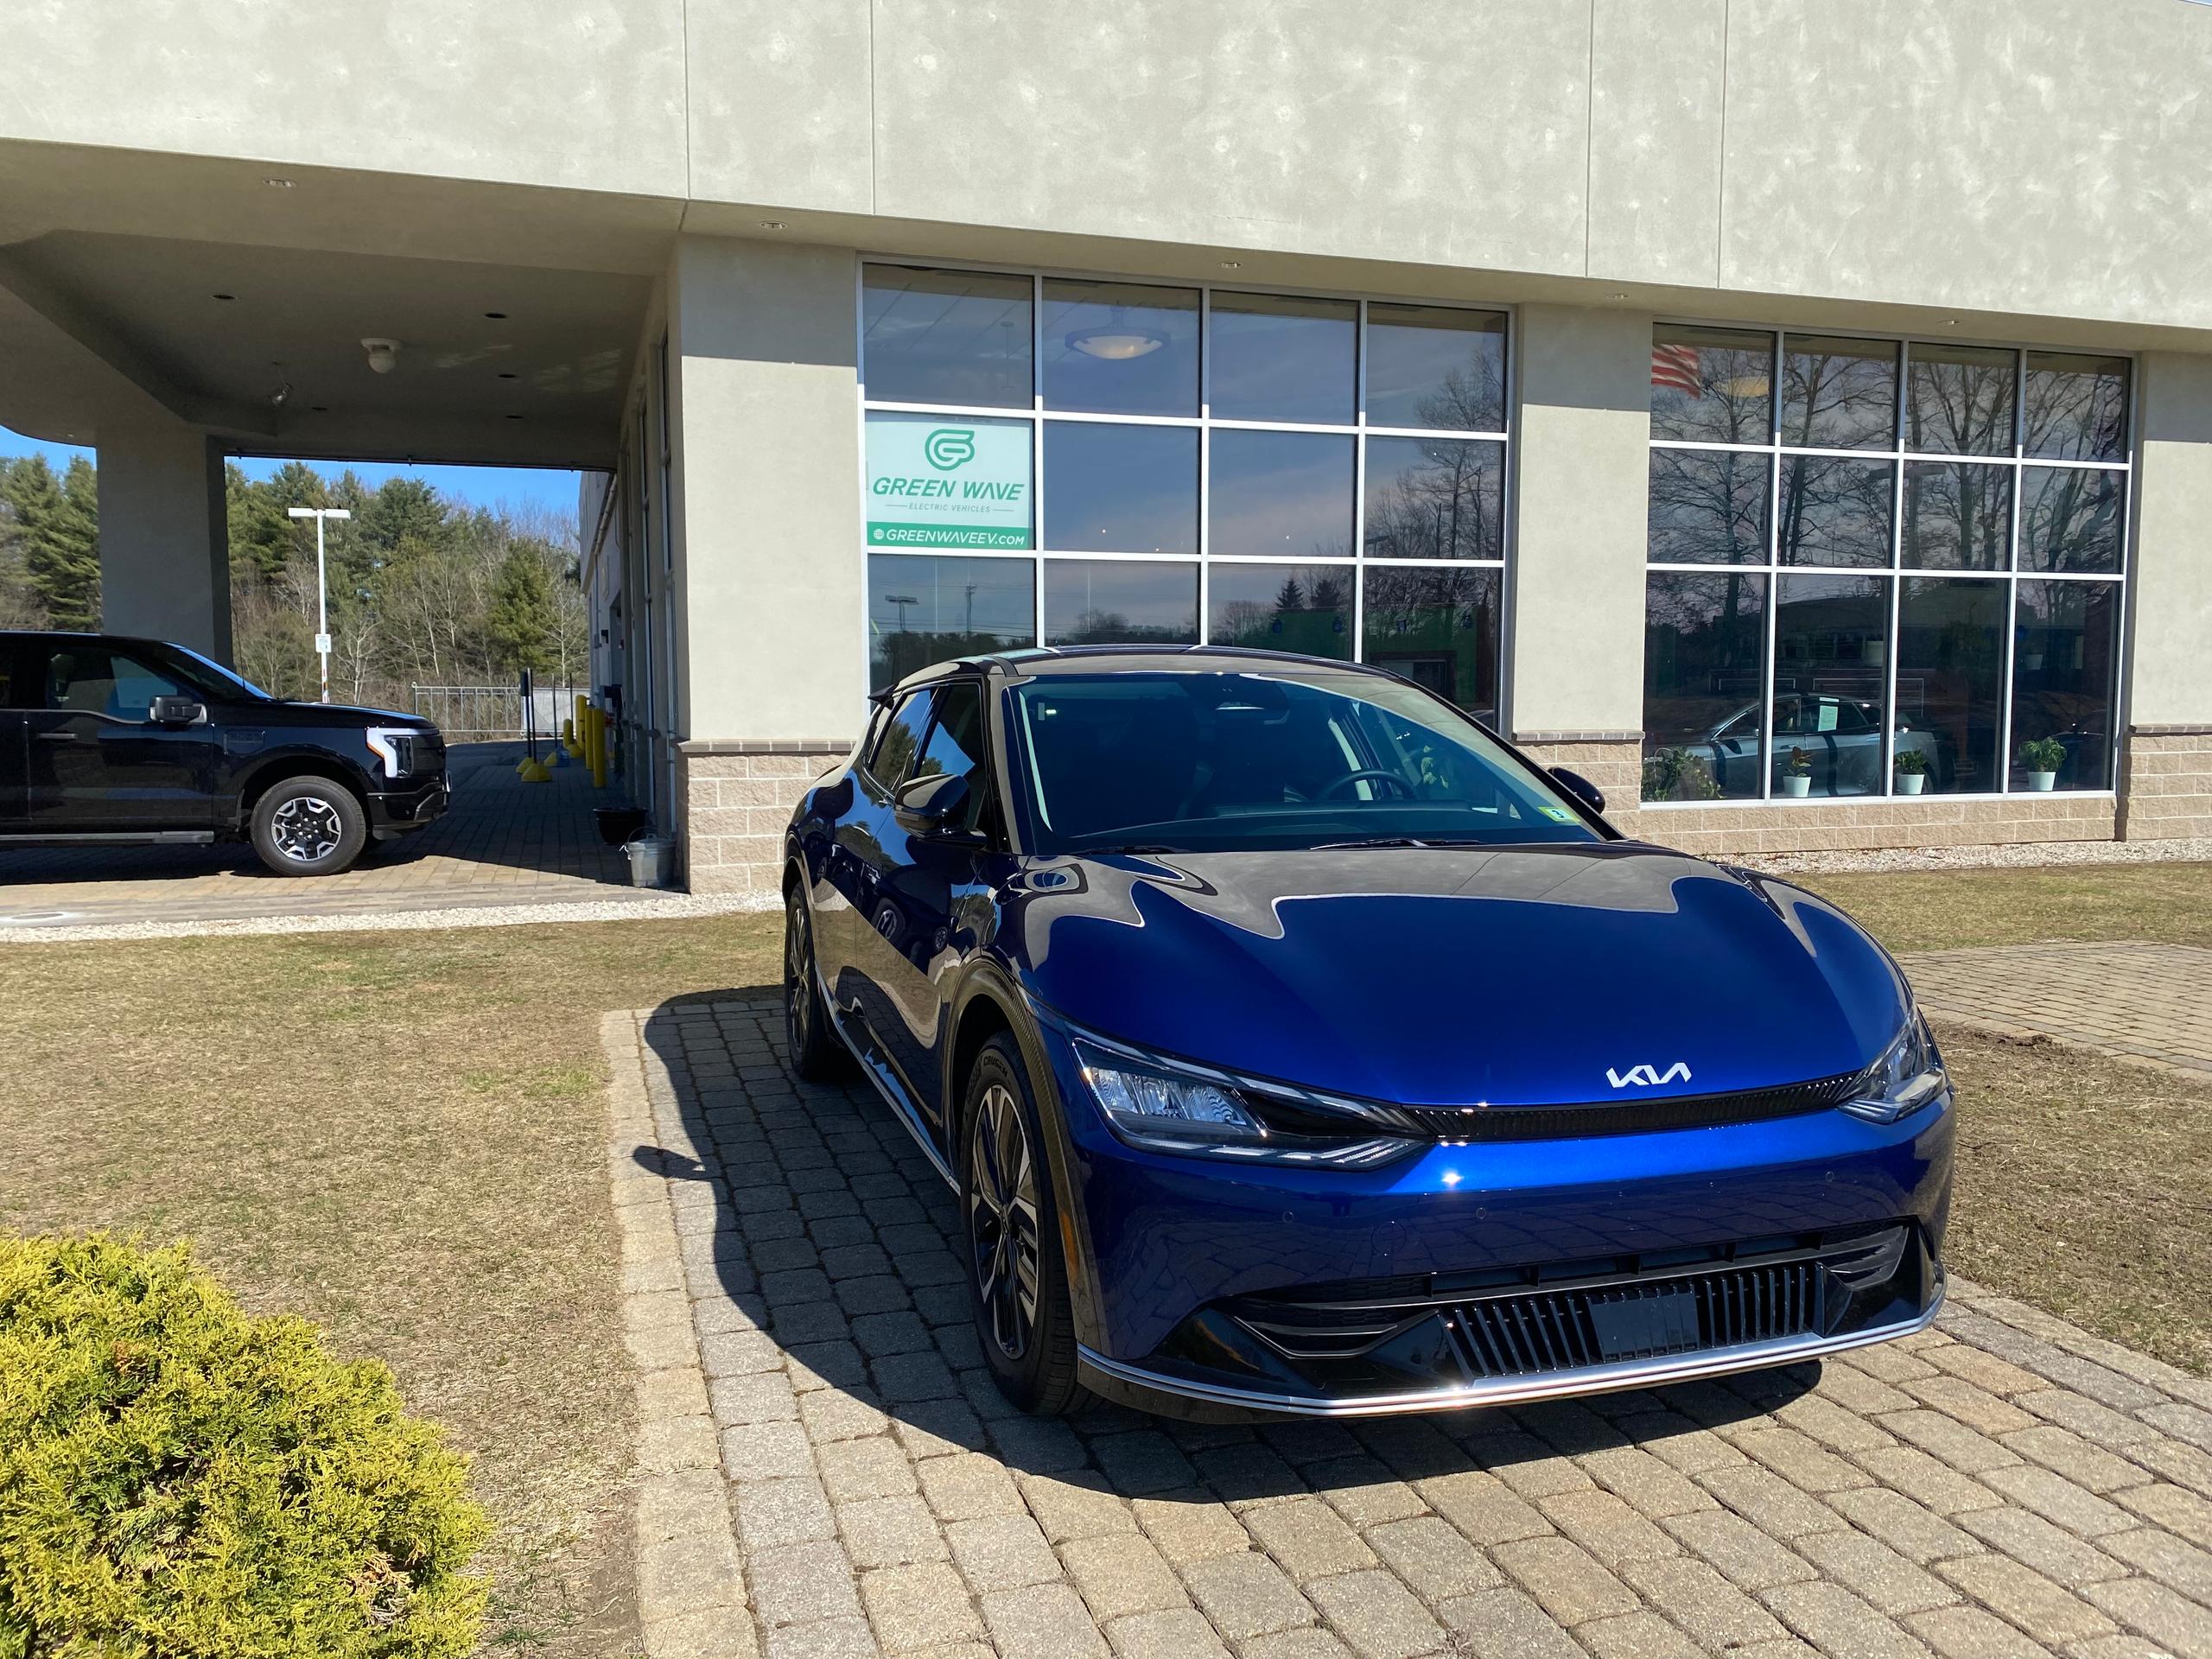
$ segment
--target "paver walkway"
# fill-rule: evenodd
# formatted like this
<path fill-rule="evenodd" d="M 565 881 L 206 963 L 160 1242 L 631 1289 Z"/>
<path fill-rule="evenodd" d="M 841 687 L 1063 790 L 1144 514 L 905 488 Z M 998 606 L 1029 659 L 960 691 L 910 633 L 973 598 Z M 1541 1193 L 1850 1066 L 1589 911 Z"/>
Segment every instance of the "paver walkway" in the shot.
<path fill-rule="evenodd" d="M 645 1471 L 637 1530 L 642 1613 L 652 1655 L 994 1654 L 1017 1659 L 1235 1655 L 1239 1659 L 1726 1656 L 2064 1655 L 2069 1659 L 2212 1659 L 2212 1385 L 1965 1284 L 1936 1332 L 1785 1373 L 1447 1417 L 1198 1428 L 1101 1406 L 1069 1422 L 1033 1421 L 1004 1404 L 981 1362 L 955 1253 L 955 1208 L 937 1174 L 865 1084 L 823 1090 L 788 1075 L 775 1000 L 755 994 L 607 1019 L 602 1035 L 615 1065 L 611 1141 Z"/>
<path fill-rule="evenodd" d="M 2212 949 L 2150 943 L 2114 942 L 1990 947 L 1913 953 L 1902 959 L 1920 1001 L 1932 1012 L 2029 1029 L 2109 1052 L 2147 1058 L 2198 1071 L 2212 1071 Z"/>
<path fill-rule="evenodd" d="M 621 802 L 619 786 L 596 791 L 581 765 L 563 765 L 546 784 L 524 785 L 514 772 L 521 743 L 456 744 L 449 753 L 454 794 L 449 811 L 428 829 L 397 842 L 374 847 L 354 869 L 339 876 L 310 880 L 275 875 L 246 845 L 0 849 L 0 926 L 211 921 L 278 915 L 326 915 L 622 898 L 630 892 L 623 855 L 599 842 L 590 813 L 594 805 Z"/>

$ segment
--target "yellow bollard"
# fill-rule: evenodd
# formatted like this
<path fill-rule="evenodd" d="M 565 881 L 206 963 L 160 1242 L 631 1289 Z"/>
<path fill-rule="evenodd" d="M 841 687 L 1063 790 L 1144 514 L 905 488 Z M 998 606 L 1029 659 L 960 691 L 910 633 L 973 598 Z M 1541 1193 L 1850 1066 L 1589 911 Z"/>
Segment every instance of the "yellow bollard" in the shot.
<path fill-rule="evenodd" d="M 605 712 L 595 705 L 587 705 L 588 720 L 587 734 L 588 760 L 595 788 L 605 788 L 607 784 L 607 760 Z"/>

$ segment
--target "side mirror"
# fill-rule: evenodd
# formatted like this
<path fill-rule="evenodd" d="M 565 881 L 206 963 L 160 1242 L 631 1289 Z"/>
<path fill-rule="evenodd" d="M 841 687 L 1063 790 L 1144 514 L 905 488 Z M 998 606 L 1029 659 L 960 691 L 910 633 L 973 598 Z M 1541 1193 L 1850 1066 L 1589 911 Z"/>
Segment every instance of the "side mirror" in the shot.
<path fill-rule="evenodd" d="M 963 826 L 971 795 L 969 778 L 959 774 L 932 773 L 907 779 L 893 791 L 893 817 L 912 836 L 940 839 L 960 839 L 968 834 Z"/>
<path fill-rule="evenodd" d="M 1569 769 L 1555 766 L 1548 768 L 1548 777 L 1594 811 L 1602 814 L 1605 807 L 1605 799 L 1601 791 L 1587 779 Z"/>
<path fill-rule="evenodd" d="M 200 723 L 207 717 L 205 705 L 193 698 L 178 696 L 162 696 L 153 699 L 149 707 L 149 718 L 154 723 L 168 726 L 188 726 Z"/>

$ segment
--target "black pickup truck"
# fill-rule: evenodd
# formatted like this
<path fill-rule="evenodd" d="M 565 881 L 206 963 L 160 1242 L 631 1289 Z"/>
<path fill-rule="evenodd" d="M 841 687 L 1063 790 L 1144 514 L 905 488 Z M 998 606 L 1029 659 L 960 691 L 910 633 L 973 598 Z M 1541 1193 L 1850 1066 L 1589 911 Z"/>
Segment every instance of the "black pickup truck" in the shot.
<path fill-rule="evenodd" d="M 177 644 L 104 634 L 0 631 L 0 846 L 70 842 L 143 843 L 249 839 L 269 868 L 284 874 L 332 875 L 353 866 L 372 838 L 386 841 L 433 822 L 448 802 L 445 744 L 435 725 L 411 715 L 275 698 L 222 666 Z"/>

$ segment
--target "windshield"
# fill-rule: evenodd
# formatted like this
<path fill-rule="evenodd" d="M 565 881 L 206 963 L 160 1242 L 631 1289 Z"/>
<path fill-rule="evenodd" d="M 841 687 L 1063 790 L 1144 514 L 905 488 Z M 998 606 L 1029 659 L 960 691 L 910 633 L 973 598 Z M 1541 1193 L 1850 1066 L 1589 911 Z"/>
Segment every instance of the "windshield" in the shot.
<path fill-rule="evenodd" d="M 1120 672 L 1039 676 L 1007 693 L 1037 851 L 1288 849 L 1344 843 L 1443 844 L 1588 842 L 1602 838 L 1565 798 L 1458 712 L 1411 685 L 1371 675 L 1256 669 L 1230 672 Z"/>
<path fill-rule="evenodd" d="M 232 671 L 188 647 L 165 642 L 160 645 L 160 652 L 169 659 L 166 665 L 180 671 L 184 678 L 196 683 L 195 689 L 223 697 L 243 697 L 247 700 L 273 701 L 270 694 Z"/>

